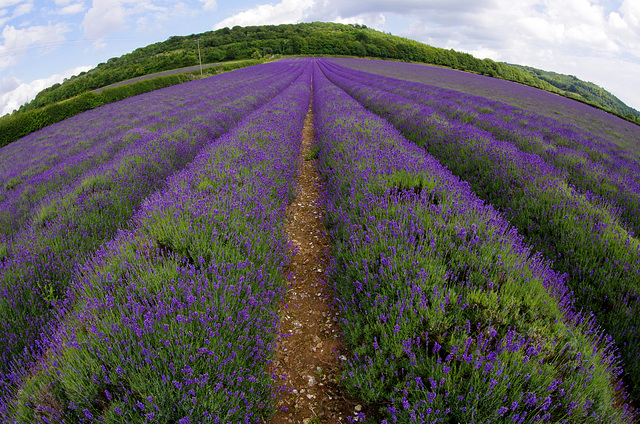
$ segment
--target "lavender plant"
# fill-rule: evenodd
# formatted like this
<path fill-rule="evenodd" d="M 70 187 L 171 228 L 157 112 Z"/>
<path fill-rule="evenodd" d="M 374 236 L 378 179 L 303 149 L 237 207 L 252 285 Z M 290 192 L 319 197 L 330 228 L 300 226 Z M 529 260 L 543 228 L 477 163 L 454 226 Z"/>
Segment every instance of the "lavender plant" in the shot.
<path fill-rule="evenodd" d="M 77 271 L 79 278 L 74 285 L 77 303 L 51 342 L 42 366 L 25 382 L 8 412 L 12 422 L 181 422 L 261 422 L 269 413 L 272 399 L 271 376 L 265 371 L 273 349 L 273 334 L 277 326 L 276 303 L 284 290 L 283 270 L 288 261 L 284 231 L 284 212 L 292 198 L 303 123 L 309 103 L 311 69 L 307 61 L 293 61 L 293 67 L 305 69 L 298 79 L 268 103 L 244 119 L 235 129 L 207 146 L 186 169 L 170 177 L 166 188 L 148 198 L 133 219 L 133 226 L 105 245 Z"/>
<path fill-rule="evenodd" d="M 206 105 L 213 101 L 205 97 L 200 103 L 201 113 L 167 128 L 157 134 L 149 133 L 109 162 L 88 172 L 77 182 L 70 185 L 41 204 L 31 220 L 31 225 L 16 237 L 0 266 L 1 285 L 0 316 L 2 340 L 0 378 L 1 398 L 9 397 L 24 376 L 25 366 L 39 356 L 45 347 L 41 342 L 52 330 L 69 305 L 75 301 L 75 293 L 69 289 L 76 268 L 103 243 L 127 226 L 129 220 L 145 198 L 165 185 L 167 177 L 190 163 L 200 149 L 228 130 L 245 116 L 288 86 L 301 73 L 302 67 L 284 64 L 268 67 L 270 79 L 260 78 L 259 87 L 252 83 L 239 87 L 228 94 L 230 101 L 217 104 L 211 109 Z"/>
<path fill-rule="evenodd" d="M 33 212 L 47 197 L 76 182 L 85 173 L 110 161 L 150 132 L 160 134 L 158 129 L 199 120 L 213 107 L 232 100 L 236 90 L 254 83 L 257 88 L 261 84 L 269 85 L 268 78 L 273 78 L 274 72 L 243 72 L 234 74 L 233 79 L 228 75 L 208 79 L 204 82 L 193 82 L 176 88 L 161 90 L 88 112 L 83 115 L 49 127 L 0 150 L 0 242 L 8 248 L 14 235 L 27 224 Z"/>
<path fill-rule="evenodd" d="M 538 156 L 520 151 L 513 144 L 497 140 L 489 134 L 470 125 L 447 120 L 430 108 L 369 85 L 365 86 L 330 73 L 330 78 L 369 108 L 389 120 L 409 139 L 422 146 L 456 174 L 469 183 L 477 195 L 500 209 L 510 221 L 533 246 L 551 260 L 556 271 L 568 274 L 568 286 L 574 293 L 577 307 L 595 315 L 598 323 L 612 336 L 621 356 L 630 393 L 637 398 L 640 393 L 640 294 L 640 242 L 629 234 L 614 215 L 604 206 L 595 202 L 592 193 L 582 193 L 566 182 L 561 172 Z"/>
<path fill-rule="evenodd" d="M 330 58 L 331 61 L 350 68 L 367 72 L 422 84 L 422 90 L 431 90 L 424 85 L 444 88 L 470 94 L 481 99 L 489 99 L 516 107 L 522 111 L 533 111 L 537 114 L 552 118 L 564 124 L 580 128 L 584 132 L 601 137 L 618 145 L 629 152 L 633 152 L 637 156 L 640 151 L 637 141 L 640 137 L 640 127 L 604 111 L 583 103 L 539 89 L 505 80 L 434 66 L 427 66 L 423 64 L 349 58 Z"/>
<path fill-rule="evenodd" d="M 615 197 L 592 193 L 571 178 L 603 180 L 605 171 L 615 191 L 629 188 L 635 177 L 633 158 L 590 137 L 493 103 L 433 88 L 427 96 L 419 85 L 376 79 L 319 61 L 328 77 L 404 132 L 410 143 L 384 120 L 366 110 L 314 68 L 316 131 L 322 147 L 315 152 L 322 164 L 335 256 L 328 272 L 350 353 L 341 382 L 365 402 L 369 422 L 632 422 L 635 418 L 620 378 L 636 380 L 638 241 L 627 233 L 618 220 L 628 206 L 610 207 L 597 202 Z M 268 370 L 278 318 L 274 308 L 283 291 L 283 270 L 288 261 L 283 231 L 284 211 L 292 197 L 302 124 L 310 99 L 311 60 L 290 60 L 205 80 L 210 88 L 191 86 L 198 93 L 168 90 L 128 100 L 126 114 L 89 112 L 97 121 L 76 120 L 0 150 L 0 222 L 11 222 L 12 228 L 0 234 L 0 324 L 3 343 L 0 383 L 0 415 L 6 422 L 263 422 L 271 413 L 273 391 Z M 427 146 L 452 170 L 453 174 L 416 144 Z M 589 313 L 590 307 L 615 338 L 608 337 Z M 623 353 L 625 375 L 615 355 L 614 343 Z M 528 240 L 547 255 L 552 264 L 525 244 Z M 103 134 L 89 134 L 89 127 L 101 123 Z M 567 284 L 578 296 L 574 306 Z M 479 196 L 501 208 L 499 213 Z"/>
<path fill-rule="evenodd" d="M 618 214 L 628 230 L 640 235 L 640 166 L 635 155 L 603 139 L 584 132 L 573 126 L 498 102 L 450 90 L 386 78 L 376 78 L 363 72 L 349 71 L 334 67 L 333 72 L 351 80 L 377 87 L 430 107 L 439 114 L 454 122 L 463 123 L 467 122 L 492 134 L 497 139 L 513 143 L 522 151 L 538 155 L 561 171 L 566 181 L 582 191 L 597 194 L 601 203 L 610 203 L 614 213 Z"/>
<path fill-rule="evenodd" d="M 326 202 L 334 256 L 329 272 L 345 340 L 353 352 L 344 364 L 342 383 L 370 406 L 374 416 L 359 416 L 372 422 L 558 423 L 633 422 L 619 379 L 620 369 L 612 354 L 610 338 L 599 330 L 590 319 L 575 313 L 562 275 L 553 271 L 541 256 L 532 252 L 518 232 L 490 206 L 477 198 L 470 188 L 420 148 L 405 139 L 384 120 L 370 113 L 316 70 L 314 74 L 314 111 L 321 172 L 326 184 Z"/>

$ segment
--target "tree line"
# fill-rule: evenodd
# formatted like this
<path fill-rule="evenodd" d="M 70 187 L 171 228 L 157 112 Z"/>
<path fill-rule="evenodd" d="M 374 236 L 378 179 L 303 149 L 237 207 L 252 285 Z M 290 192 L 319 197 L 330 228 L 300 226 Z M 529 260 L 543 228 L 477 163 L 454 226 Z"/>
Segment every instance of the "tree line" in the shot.
<path fill-rule="evenodd" d="M 235 27 L 186 36 L 174 36 L 163 42 L 155 43 L 100 64 L 95 68 L 41 91 L 31 102 L 22 106 L 16 113 L 21 113 L 76 96 L 82 93 L 139 76 L 198 64 L 198 39 L 203 63 L 210 63 L 248 59 L 258 59 L 275 55 L 316 55 L 368 57 L 433 64 L 509 80 L 565 95 L 571 91 L 558 85 L 551 79 L 525 69 L 487 59 L 478 59 L 469 54 L 435 47 L 368 28 L 364 25 L 350 25 L 331 23 L 314 22 L 294 24 Z M 640 124 L 640 114 L 630 108 L 622 109 L 615 102 L 583 95 L 572 97 L 596 105 Z"/>

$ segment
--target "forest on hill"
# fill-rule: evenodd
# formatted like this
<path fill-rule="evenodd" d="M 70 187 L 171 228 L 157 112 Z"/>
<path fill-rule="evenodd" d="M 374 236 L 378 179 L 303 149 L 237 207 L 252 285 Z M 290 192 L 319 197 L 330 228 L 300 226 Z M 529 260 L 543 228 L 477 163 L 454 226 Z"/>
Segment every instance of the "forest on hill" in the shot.
<path fill-rule="evenodd" d="M 198 64 L 198 40 L 203 63 L 209 63 L 247 59 L 257 59 L 279 55 L 313 55 L 367 57 L 432 64 L 508 80 L 539 88 L 585 102 L 640 124 L 640 112 L 627 106 L 613 95 L 598 87 L 594 89 L 586 83 L 576 79 L 569 84 L 557 81 L 560 76 L 531 68 L 520 67 L 487 59 L 479 59 L 469 54 L 430 46 L 416 41 L 381 32 L 362 25 L 349 25 L 333 23 L 314 22 L 294 24 L 235 27 L 186 36 L 174 36 L 165 41 L 143 47 L 117 58 L 112 58 L 90 70 L 41 91 L 34 100 L 24 105 L 13 114 L 19 114 L 61 101 L 110 84 L 153 73 Z"/>

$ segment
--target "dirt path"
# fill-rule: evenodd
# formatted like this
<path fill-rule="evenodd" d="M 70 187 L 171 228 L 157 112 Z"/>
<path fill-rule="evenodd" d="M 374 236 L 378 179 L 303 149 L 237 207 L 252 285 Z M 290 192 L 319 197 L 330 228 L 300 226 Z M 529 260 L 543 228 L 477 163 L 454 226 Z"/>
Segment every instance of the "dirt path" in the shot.
<path fill-rule="evenodd" d="M 278 344 L 275 355 L 273 373 L 283 380 L 275 383 L 284 391 L 278 397 L 276 413 L 270 423 L 275 424 L 301 423 L 305 424 L 336 423 L 347 422 L 347 416 L 354 416 L 361 407 L 356 402 L 346 399 L 336 380 L 340 373 L 338 356 L 342 355 L 339 328 L 329 304 L 332 297 L 331 289 L 323 284 L 329 259 L 329 239 L 323 224 L 323 210 L 320 204 L 320 177 L 317 170 L 317 160 L 312 156 L 314 141 L 312 112 L 310 108 L 305 121 L 302 152 L 299 161 L 296 198 L 287 211 L 288 222 L 286 228 L 288 238 L 296 248 L 291 267 L 287 270 L 292 276 L 287 294 L 279 311 L 281 318 Z"/>
<path fill-rule="evenodd" d="M 193 66 L 185 67 L 169 70 L 149 74 L 118 82 L 93 90 L 94 93 L 99 93 L 105 89 L 133 83 L 162 76 L 192 72 L 200 70 L 200 65 L 195 65 Z M 201 65 L 203 70 L 211 67 L 216 66 L 233 63 L 235 63 L 238 61 L 231 61 L 227 62 L 221 62 L 205 64 Z"/>

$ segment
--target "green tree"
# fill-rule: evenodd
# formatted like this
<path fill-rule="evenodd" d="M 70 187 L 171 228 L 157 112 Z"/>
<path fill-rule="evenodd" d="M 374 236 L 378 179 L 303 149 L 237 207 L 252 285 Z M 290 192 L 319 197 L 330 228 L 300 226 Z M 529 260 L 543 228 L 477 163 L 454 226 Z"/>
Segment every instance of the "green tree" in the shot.
<path fill-rule="evenodd" d="M 362 57 L 366 56 L 367 52 L 364 46 L 358 41 L 354 41 L 351 45 L 351 50 L 352 54 L 357 56 Z"/>

